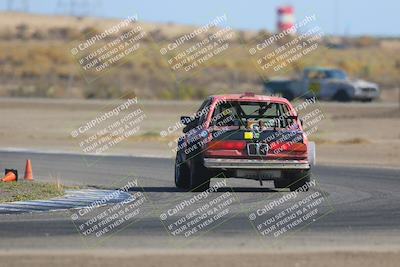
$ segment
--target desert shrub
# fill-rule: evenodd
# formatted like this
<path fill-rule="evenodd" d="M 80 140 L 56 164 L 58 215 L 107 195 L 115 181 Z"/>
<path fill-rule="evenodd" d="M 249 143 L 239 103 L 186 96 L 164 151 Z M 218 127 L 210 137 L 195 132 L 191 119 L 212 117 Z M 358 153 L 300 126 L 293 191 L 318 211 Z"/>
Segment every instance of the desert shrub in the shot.
<path fill-rule="evenodd" d="M 99 84 L 93 83 L 95 84 L 91 84 L 85 89 L 84 93 L 84 97 L 88 99 L 106 99 L 119 98 L 124 95 L 124 91 L 123 90 L 120 86 L 114 85 L 103 84 Z"/>
<path fill-rule="evenodd" d="M 50 28 L 48 31 L 49 38 L 56 39 L 67 40 L 71 40 L 78 39 L 80 36 L 80 32 L 76 29 L 69 27 L 52 27 L 54 28 Z"/>
<path fill-rule="evenodd" d="M 23 23 L 16 26 L 16 38 L 20 39 L 25 40 L 29 38 L 29 26 L 26 24 Z"/>
<path fill-rule="evenodd" d="M 363 48 L 366 47 L 377 46 L 379 43 L 377 39 L 369 36 L 362 36 L 360 37 L 355 39 L 354 41 L 354 45 L 357 47 Z"/>
<path fill-rule="evenodd" d="M 33 38 L 31 39 L 39 40 L 43 40 L 48 39 L 49 35 L 46 32 L 39 29 L 38 29 L 33 32 L 31 37 Z"/>
<path fill-rule="evenodd" d="M 9 90 L 9 95 L 13 97 L 45 97 L 47 98 L 60 97 L 64 96 L 65 91 L 63 88 L 54 86 L 50 86 L 46 84 L 41 84 L 43 85 L 37 84 L 39 85 L 18 86 L 20 87 L 14 88 Z"/>

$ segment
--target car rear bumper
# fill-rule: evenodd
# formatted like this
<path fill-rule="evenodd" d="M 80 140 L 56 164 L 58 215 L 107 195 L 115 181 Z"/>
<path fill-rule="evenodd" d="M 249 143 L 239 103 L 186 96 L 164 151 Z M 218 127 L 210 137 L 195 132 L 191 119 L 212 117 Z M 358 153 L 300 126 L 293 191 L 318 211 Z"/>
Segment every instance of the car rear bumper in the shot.
<path fill-rule="evenodd" d="M 310 163 L 306 160 L 272 160 L 250 159 L 237 159 L 215 158 L 204 158 L 204 166 L 208 168 L 219 169 L 274 169 L 278 170 L 287 169 L 310 169 Z"/>

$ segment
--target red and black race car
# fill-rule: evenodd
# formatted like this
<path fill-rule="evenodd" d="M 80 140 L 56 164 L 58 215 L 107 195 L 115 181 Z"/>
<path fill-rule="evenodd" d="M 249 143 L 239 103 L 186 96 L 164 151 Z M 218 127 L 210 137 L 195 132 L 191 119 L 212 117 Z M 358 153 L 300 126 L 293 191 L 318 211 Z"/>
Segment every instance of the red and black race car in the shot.
<path fill-rule="evenodd" d="M 245 94 L 216 95 L 208 97 L 192 117 L 182 116 L 181 121 L 185 126 L 183 130 L 184 135 L 178 140 L 175 168 L 175 183 L 177 187 L 198 191 L 203 191 L 209 188 L 211 178 L 218 176 L 240 178 L 259 180 L 261 184 L 263 180 L 273 180 L 276 188 L 287 188 L 295 190 L 309 182 L 311 165 L 313 165 L 314 147 L 310 147 L 307 137 L 303 130 L 302 123 L 290 102 L 284 98 L 256 95 L 252 93 L 243 93 Z"/>

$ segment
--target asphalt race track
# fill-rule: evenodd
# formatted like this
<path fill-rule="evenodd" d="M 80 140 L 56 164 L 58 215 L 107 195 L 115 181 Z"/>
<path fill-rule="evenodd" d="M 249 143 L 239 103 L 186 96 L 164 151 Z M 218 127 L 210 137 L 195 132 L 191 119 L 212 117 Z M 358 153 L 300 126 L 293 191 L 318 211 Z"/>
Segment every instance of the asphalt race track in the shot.
<path fill-rule="evenodd" d="M 296 247 L 343 246 L 398 246 L 400 242 L 400 170 L 391 169 L 327 166 L 316 166 L 312 174 L 317 186 L 308 192 L 300 192 L 301 196 L 305 197 L 317 192 L 324 197 L 324 201 L 318 208 L 322 215 L 297 231 L 281 237 L 267 239 L 261 236 L 250 222 L 249 215 L 272 200 L 287 195 L 289 191 L 278 191 L 265 184 L 262 188 L 257 181 L 237 179 L 227 179 L 227 185 L 212 193 L 214 197 L 231 191 L 239 201 L 231 204 L 229 219 L 201 235 L 188 238 L 171 236 L 159 218 L 161 214 L 183 199 L 188 199 L 199 193 L 185 192 L 175 188 L 173 178 L 174 165 L 172 159 L 119 156 L 85 156 L 69 154 L 54 154 L 23 152 L 0 152 L 0 169 L 15 168 L 23 172 L 25 160 L 29 157 L 32 161 L 35 179 L 39 181 L 54 181 L 58 178 L 63 184 L 85 186 L 102 189 L 117 189 L 130 179 L 136 179 L 139 185 L 128 190 L 132 194 L 143 191 L 149 201 L 144 203 L 137 220 L 101 241 L 94 237 L 82 237 L 71 218 L 75 211 L 63 211 L 8 214 L 0 214 L 0 249 L 36 249 L 66 248 L 77 249 L 89 246 L 105 248 L 130 248 L 227 247 L 242 248 L 291 246 Z M 220 180 L 214 179 L 212 185 Z"/>

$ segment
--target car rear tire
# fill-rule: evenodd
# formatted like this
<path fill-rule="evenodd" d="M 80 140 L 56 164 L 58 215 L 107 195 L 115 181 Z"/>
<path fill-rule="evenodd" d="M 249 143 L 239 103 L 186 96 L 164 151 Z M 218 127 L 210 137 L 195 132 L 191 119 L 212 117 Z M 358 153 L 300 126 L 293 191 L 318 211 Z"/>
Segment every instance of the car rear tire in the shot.
<path fill-rule="evenodd" d="M 177 188 L 181 188 L 186 189 L 189 187 L 190 171 L 186 163 L 181 160 L 178 154 L 177 153 L 175 164 L 175 184 Z"/>
<path fill-rule="evenodd" d="M 291 190 L 289 191 L 294 191 L 305 185 L 305 184 L 310 182 L 311 172 L 311 170 L 297 170 L 295 171 L 285 171 L 283 174 L 281 179 L 277 180 L 274 181 L 275 187 L 278 188 L 288 188 Z M 304 191 L 308 191 L 308 186 Z"/>
<path fill-rule="evenodd" d="M 190 169 L 189 189 L 192 191 L 197 192 L 201 192 L 206 190 L 209 189 L 210 185 L 210 173 L 206 167 L 205 168 L 202 160 L 201 160 L 199 156 L 197 156 L 191 160 Z"/>

